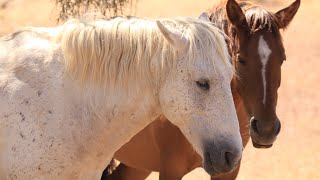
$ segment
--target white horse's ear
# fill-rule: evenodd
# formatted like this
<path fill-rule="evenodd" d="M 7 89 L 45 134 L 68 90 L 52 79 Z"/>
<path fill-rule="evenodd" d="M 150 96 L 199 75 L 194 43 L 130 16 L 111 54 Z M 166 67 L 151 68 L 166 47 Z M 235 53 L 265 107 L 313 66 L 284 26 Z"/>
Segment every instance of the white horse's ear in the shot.
<path fill-rule="evenodd" d="M 169 43 L 175 47 L 180 51 L 187 51 L 187 50 L 189 47 L 190 42 L 189 41 L 186 37 L 183 36 L 183 34 L 175 30 L 170 30 L 158 20 L 157 19 L 156 23 L 160 31 L 165 38 Z"/>
<path fill-rule="evenodd" d="M 206 21 L 207 21 L 211 22 L 210 21 L 208 14 L 206 12 L 202 12 L 198 18 L 199 19 Z"/>

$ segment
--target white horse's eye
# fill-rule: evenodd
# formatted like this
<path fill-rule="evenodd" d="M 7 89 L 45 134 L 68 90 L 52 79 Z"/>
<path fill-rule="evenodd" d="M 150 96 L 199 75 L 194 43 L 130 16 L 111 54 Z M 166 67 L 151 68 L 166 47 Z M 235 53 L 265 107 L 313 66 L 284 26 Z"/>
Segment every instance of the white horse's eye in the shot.
<path fill-rule="evenodd" d="M 209 81 L 204 79 L 205 80 L 202 80 L 196 81 L 197 86 L 201 89 L 207 91 L 210 89 Z"/>

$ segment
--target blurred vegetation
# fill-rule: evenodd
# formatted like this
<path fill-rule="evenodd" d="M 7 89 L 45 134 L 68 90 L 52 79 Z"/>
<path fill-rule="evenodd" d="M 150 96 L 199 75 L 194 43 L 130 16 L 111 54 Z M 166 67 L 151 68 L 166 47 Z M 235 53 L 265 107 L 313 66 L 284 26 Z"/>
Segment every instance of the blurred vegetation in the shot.
<path fill-rule="evenodd" d="M 136 10 L 136 5 L 138 2 L 138 0 L 56 0 L 56 3 L 58 7 L 59 14 L 58 21 L 63 21 L 71 17 L 77 17 L 82 15 L 87 12 L 92 12 L 92 11 L 101 13 L 106 16 L 108 15 L 111 16 L 124 15 L 124 13 L 123 9 L 128 8 L 129 12 L 130 13 L 125 15 L 135 15 L 131 12 Z"/>

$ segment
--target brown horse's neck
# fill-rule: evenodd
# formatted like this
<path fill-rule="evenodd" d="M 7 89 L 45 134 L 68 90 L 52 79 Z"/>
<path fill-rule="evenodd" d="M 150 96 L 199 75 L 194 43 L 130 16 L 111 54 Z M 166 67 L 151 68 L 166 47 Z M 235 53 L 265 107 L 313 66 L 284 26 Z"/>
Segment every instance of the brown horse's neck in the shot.
<path fill-rule="evenodd" d="M 242 140 L 243 146 L 244 148 L 248 142 L 250 137 L 249 130 L 249 116 L 245 107 L 243 100 L 238 91 L 236 77 L 234 77 L 231 83 L 231 88 L 234 102 L 238 119 L 239 124 L 240 128 L 240 132 Z"/>

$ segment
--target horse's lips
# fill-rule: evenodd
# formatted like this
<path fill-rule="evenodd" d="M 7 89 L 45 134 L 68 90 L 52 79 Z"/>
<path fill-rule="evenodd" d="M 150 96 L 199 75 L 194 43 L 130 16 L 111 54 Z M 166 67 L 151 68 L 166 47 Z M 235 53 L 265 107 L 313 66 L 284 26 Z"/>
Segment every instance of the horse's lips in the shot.
<path fill-rule="evenodd" d="M 264 149 L 271 148 L 273 145 L 274 144 L 264 145 L 259 144 L 255 143 L 252 139 L 252 143 L 255 148 L 263 149 L 264 147 Z"/>

